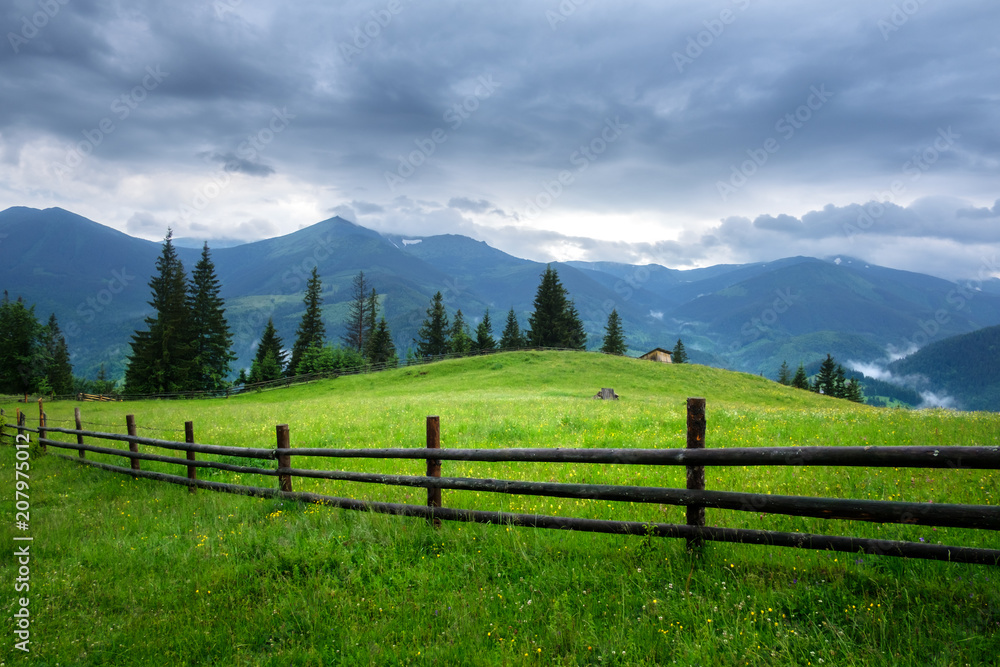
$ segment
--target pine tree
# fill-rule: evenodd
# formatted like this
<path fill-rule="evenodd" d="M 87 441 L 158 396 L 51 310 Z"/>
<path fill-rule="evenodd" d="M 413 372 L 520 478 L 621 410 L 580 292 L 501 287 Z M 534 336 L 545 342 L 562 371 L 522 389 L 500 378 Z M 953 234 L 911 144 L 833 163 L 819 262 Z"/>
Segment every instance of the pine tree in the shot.
<path fill-rule="evenodd" d="M 104 395 L 111 394 L 114 390 L 115 382 L 109 379 L 106 372 L 105 365 L 102 363 L 99 368 L 94 385 L 95 394 Z"/>
<path fill-rule="evenodd" d="M 565 315 L 566 336 L 563 342 L 563 347 L 576 350 L 586 350 L 587 335 L 584 329 L 584 326 L 574 303 L 569 300 Z"/>
<path fill-rule="evenodd" d="M 367 299 L 366 308 L 366 322 L 364 334 L 364 340 L 363 357 L 370 358 L 374 350 L 374 346 L 372 339 L 377 327 L 378 315 L 378 295 L 375 289 L 372 288 Z"/>
<path fill-rule="evenodd" d="M 154 310 L 154 314 L 144 319 L 148 330 L 135 332 L 132 337 L 131 350 L 125 375 L 125 392 L 132 394 L 152 394 L 177 392 L 189 389 L 195 354 L 195 347 L 191 327 L 191 314 L 188 301 L 187 280 L 183 266 L 172 243 L 172 231 L 168 230 L 156 268 L 157 273 L 149 282 L 152 298 L 149 304 Z"/>
<path fill-rule="evenodd" d="M 542 276 L 534 301 L 534 311 L 529 317 L 527 338 L 531 346 L 557 348 L 568 347 L 567 342 L 569 335 L 567 316 L 568 303 L 565 289 L 559 280 L 557 273 L 549 264 Z"/>
<path fill-rule="evenodd" d="M 44 330 L 47 363 L 46 372 L 46 377 L 49 390 L 57 395 L 65 395 L 73 393 L 74 380 L 68 347 L 53 312 Z"/>
<path fill-rule="evenodd" d="M 190 388 L 200 390 L 218 390 L 226 387 L 232 363 L 237 357 L 232 351 L 232 335 L 225 317 L 224 301 L 219 295 L 221 285 L 217 278 L 207 242 L 203 246 L 201 258 L 196 266 L 192 276 L 190 305 L 191 309 L 191 322 L 195 347 L 194 364 Z"/>
<path fill-rule="evenodd" d="M 836 362 L 829 353 L 821 365 L 813 387 L 813 391 L 830 396 L 836 396 Z"/>
<path fill-rule="evenodd" d="M 500 350 L 511 350 L 520 349 L 527 346 L 527 342 L 520 329 L 514 309 L 511 307 L 507 317 L 506 324 L 499 343 Z"/>
<path fill-rule="evenodd" d="M 306 308 L 297 332 L 286 374 L 290 376 L 298 373 L 298 366 L 304 352 L 311 347 L 323 347 L 325 343 L 325 328 L 322 321 L 322 286 L 317 267 L 313 267 L 311 275 L 306 284 L 306 291 L 303 301 Z"/>
<path fill-rule="evenodd" d="M 26 394 L 36 390 L 40 381 L 45 377 L 45 352 L 41 343 L 42 327 L 37 320 L 34 311 L 34 306 L 26 307 L 21 297 L 12 302 L 4 292 L 4 301 L 0 305 L 0 393 Z"/>
<path fill-rule="evenodd" d="M 255 360 L 252 365 L 250 374 L 248 379 L 251 384 L 261 382 L 265 382 L 280 379 L 282 375 L 282 368 L 276 357 L 273 349 L 267 349 L 261 360 Z"/>
<path fill-rule="evenodd" d="M 476 329 L 476 339 L 474 343 L 474 349 L 481 352 L 490 352 L 496 349 L 497 343 L 493 337 L 492 326 L 488 307 L 484 314 L 483 320 L 479 324 Z"/>
<path fill-rule="evenodd" d="M 287 353 L 283 349 L 283 341 L 277 334 L 272 318 L 269 319 L 258 345 L 255 357 L 254 363 L 261 366 L 264 362 L 266 355 L 270 352 L 274 360 L 279 369 L 279 376 L 285 367 L 287 359 Z"/>
<path fill-rule="evenodd" d="M 362 270 L 353 279 L 348 317 L 345 323 L 345 333 L 342 337 L 343 345 L 360 353 L 365 352 L 365 344 L 376 316 L 370 312 L 373 304 L 371 296 L 374 291 L 366 279 Z"/>
<path fill-rule="evenodd" d="M 472 350 L 473 342 L 464 319 L 461 309 L 458 309 L 450 331 L 449 352 L 453 354 L 462 355 L 468 354 Z"/>
<path fill-rule="evenodd" d="M 684 345 L 681 339 L 679 337 L 671 353 L 671 359 L 672 363 L 677 364 L 688 363 L 688 356 Z"/>
<path fill-rule="evenodd" d="M 837 364 L 834 377 L 834 384 L 832 396 L 839 398 L 846 398 L 846 375 L 842 365 Z"/>
<path fill-rule="evenodd" d="M 439 290 L 432 299 L 431 305 L 427 310 L 427 317 L 424 321 L 418 333 L 419 338 L 414 340 L 417 344 L 417 354 L 421 357 L 429 357 L 443 355 L 449 353 L 449 345 L 448 334 L 449 326 L 448 317 L 444 307 L 442 294 Z"/>
<path fill-rule="evenodd" d="M 792 380 L 791 386 L 800 389 L 809 390 L 810 388 L 808 377 L 805 371 L 804 365 L 800 362 L 797 370 Z"/>
<path fill-rule="evenodd" d="M 846 383 L 844 399 L 845 398 L 853 402 L 864 403 L 865 401 L 864 393 L 860 384 L 856 378 L 852 378 Z"/>
<path fill-rule="evenodd" d="M 792 377 L 790 370 L 788 366 L 787 361 L 783 361 L 783 362 L 779 370 L 778 379 L 778 383 L 787 386 L 791 385 Z"/>
<path fill-rule="evenodd" d="M 620 318 L 615 308 L 609 315 L 605 330 L 605 334 L 602 346 L 600 350 L 602 353 L 614 355 L 624 355 L 626 352 L 626 346 Z"/>
<path fill-rule="evenodd" d="M 384 316 L 383 315 L 372 333 L 369 340 L 369 350 L 368 361 L 372 364 L 383 364 L 395 367 L 397 359 L 396 349 L 394 344 Z"/>

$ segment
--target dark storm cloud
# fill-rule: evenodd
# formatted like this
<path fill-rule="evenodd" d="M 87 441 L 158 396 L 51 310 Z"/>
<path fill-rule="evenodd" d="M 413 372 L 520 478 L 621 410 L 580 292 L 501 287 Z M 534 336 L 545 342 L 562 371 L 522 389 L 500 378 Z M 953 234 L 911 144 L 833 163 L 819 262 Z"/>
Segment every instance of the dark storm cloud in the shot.
<path fill-rule="evenodd" d="M 818 4 L 752 0 L 612 3 L 517 0 L 507 3 L 380 1 L 276 3 L 244 0 L 157 2 L 153 0 L 53 0 L 54 14 L 38 19 L 39 2 L 16 0 L 0 8 L 0 170 L 0 203 L 108 210 L 98 221 L 133 230 L 172 220 L 177 206 L 204 190 L 206 161 L 252 177 L 225 186 L 204 212 L 243 234 L 266 228 L 245 223 L 257 211 L 276 231 L 290 231 L 334 211 L 378 229 L 422 235 L 445 231 L 468 233 L 514 253 L 569 246 L 591 259 L 641 257 L 665 263 L 853 250 L 856 256 L 903 239 L 920 240 L 960 265 L 960 250 L 997 242 L 1000 136 L 995 91 L 1000 89 L 1000 55 L 994 43 L 1000 5 L 985 1 L 897 3 L 886 0 Z M 578 222 L 580 212 L 658 225 L 642 242 L 594 241 L 607 225 L 628 236 L 628 226 Z M 126 200 L 115 189 L 122 174 L 145 176 L 160 185 Z M 608 121 L 626 126 L 614 142 L 601 142 Z M 527 212 L 542 192 L 553 198 L 536 217 Z M 276 113 L 289 119 L 279 134 L 270 125 Z M 75 163 L 54 186 L 55 166 Z M 549 194 L 564 171 L 574 178 Z M 397 184 L 386 177 L 406 172 Z"/>

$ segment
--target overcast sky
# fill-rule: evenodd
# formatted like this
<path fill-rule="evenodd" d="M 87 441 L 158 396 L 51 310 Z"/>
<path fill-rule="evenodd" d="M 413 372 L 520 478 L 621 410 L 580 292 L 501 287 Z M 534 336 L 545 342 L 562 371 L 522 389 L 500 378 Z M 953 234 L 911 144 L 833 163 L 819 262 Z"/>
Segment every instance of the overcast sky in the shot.
<path fill-rule="evenodd" d="M 523 258 L 654 262 L 677 268 L 805 255 L 852 255 L 875 263 L 955 278 L 999 273 L 995 259 L 1000 239 L 1000 4 L 993 0 L 841 0 L 837 2 L 518 0 L 502 2 L 191 0 L 6 0 L 0 9 L 0 206 L 59 206 L 137 236 L 160 240 L 170 225 L 177 236 L 254 239 L 280 235 L 338 214 L 375 230 L 412 235 L 463 233 Z"/>

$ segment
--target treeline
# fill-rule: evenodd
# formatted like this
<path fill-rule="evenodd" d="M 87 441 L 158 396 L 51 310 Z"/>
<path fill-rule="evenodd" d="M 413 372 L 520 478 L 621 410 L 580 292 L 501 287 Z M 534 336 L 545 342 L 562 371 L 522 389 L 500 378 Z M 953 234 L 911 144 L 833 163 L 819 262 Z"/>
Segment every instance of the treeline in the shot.
<path fill-rule="evenodd" d="M 68 348 L 54 313 L 44 325 L 39 322 L 34 311 L 35 305 L 27 306 L 21 297 L 11 300 L 5 289 L 0 308 L 0 393 L 13 394 L 24 394 L 33 393 L 62 395 L 75 393 L 77 380 L 73 375 Z"/>
<path fill-rule="evenodd" d="M 802 362 L 793 376 L 786 361 L 783 362 L 779 370 L 778 382 L 784 385 L 812 391 L 837 398 L 841 398 L 864 404 L 865 398 L 860 384 L 856 378 L 847 379 L 844 368 L 833 359 L 831 355 L 827 354 L 826 359 L 822 362 L 818 372 L 811 382 L 807 375 Z"/>

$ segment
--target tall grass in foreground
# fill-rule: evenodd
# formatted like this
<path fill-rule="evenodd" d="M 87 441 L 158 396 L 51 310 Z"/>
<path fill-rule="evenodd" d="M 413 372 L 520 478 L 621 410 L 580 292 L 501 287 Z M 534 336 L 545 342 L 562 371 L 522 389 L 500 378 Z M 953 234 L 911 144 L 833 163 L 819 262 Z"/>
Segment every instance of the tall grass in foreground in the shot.
<path fill-rule="evenodd" d="M 572 665 L 739 664 L 916 665 L 995 664 L 1000 653 L 1000 568 L 709 543 L 698 560 L 684 553 L 684 541 L 447 523 L 436 531 L 422 521 L 204 492 L 107 473 L 49 456 L 32 459 L 32 655 L 14 652 L 12 634 L 0 644 L 0 664 L 222 665 L 560 664 Z M 275 423 L 290 423 L 293 446 L 422 447 L 425 415 L 441 414 L 444 447 L 683 447 L 685 396 L 707 396 L 709 447 L 791 444 L 996 444 L 1000 430 L 998 415 L 873 410 L 779 387 L 762 379 L 692 366 L 671 368 L 592 355 L 514 354 L 411 369 L 232 399 L 83 406 L 85 421 L 116 425 L 131 411 L 147 429 L 179 429 L 192 418 L 199 442 L 272 447 Z M 708 488 L 848 497 L 996 504 L 1000 485 L 997 471 L 783 468 L 707 469 Z M 997 548 L 996 533 L 825 521 L 708 510 L 709 524 L 940 541 Z M 682 468 L 443 463 L 443 475 L 682 486 Z M 443 492 L 445 506 L 682 523 L 683 509 Z M 424 490 L 377 487 L 295 479 L 296 489 L 420 504 Z M 299 460 L 294 465 L 418 473 L 423 462 Z M 0 446 L 0 481 L 13 489 L 13 451 Z M 613 386 L 623 399 L 612 404 L 588 399 L 600 386 Z M 49 420 L 71 419 L 73 403 L 48 405 Z M 12 591 L 14 562 L 0 558 L 0 580 Z M 143 463 L 144 468 L 184 474 L 181 467 Z M 0 598 L 9 619 L 16 603 L 11 592 Z M 5 492 L 2 508 L 12 518 L 13 493 Z M 274 486 L 274 477 L 239 481 Z M 150 431 L 155 437 L 182 438 L 167 431 Z M 0 531 L 12 545 L 10 521 Z"/>

